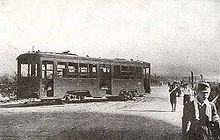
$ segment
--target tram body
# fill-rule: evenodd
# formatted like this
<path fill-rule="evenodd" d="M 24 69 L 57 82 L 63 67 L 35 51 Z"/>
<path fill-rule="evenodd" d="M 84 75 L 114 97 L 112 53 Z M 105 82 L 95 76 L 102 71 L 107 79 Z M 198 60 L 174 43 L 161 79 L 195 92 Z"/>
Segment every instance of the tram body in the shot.
<path fill-rule="evenodd" d="M 130 61 L 123 59 L 108 59 L 85 57 L 81 57 L 74 54 L 66 53 L 57 53 L 41 52 L 31 52 L 19 55 L 17 59 L 17 67 L 18 79 L 17 83 L 18 89 L 18 98 L 29 98 L 52 99 L 62 99 L 70 95 L 75 96 L 79 98 L 90 97 L 113 97 L 124 96 L 128 94 L 126 93 L 131 93 L 136 96 L 140 96 L 145 93 L 150 92 L 150 63 L 137 61 Z"/>

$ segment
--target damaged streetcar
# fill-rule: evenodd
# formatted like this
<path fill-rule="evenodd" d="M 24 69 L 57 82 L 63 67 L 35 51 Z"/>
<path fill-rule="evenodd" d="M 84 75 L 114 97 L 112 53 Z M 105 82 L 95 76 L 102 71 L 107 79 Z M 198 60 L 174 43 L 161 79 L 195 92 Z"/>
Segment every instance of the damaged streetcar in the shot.
<path fill-rule="evenodd" d="M 71 98 L 77 98 L 78 100 L 82 100 L 86 97 L 98 97 L 96 98 L 105 97 L 110 98 L 117 97 L 121 97 L 125 98 L 130 99 L 135 96 L 140 96 L 144 94 L 150 92 L 150 70 L 151 72 L 150 63 L 145 62 L 121 59 L 106 59 L 100 58 L 82 57 L 68 52 L 60 53 L 34 51 L 19 55 L 17 59 L 17 70 L 18 78 L 17 82 L 18 90 L 18 98 L 38 98 L 42 100 L 59 99 L 64 99 L 67 101 Z"/>

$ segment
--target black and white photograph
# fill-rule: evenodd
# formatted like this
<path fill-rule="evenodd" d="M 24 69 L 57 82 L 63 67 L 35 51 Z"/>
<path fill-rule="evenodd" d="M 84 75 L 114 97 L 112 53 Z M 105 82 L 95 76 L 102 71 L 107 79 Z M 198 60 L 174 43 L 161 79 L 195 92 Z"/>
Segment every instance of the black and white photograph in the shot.
<path fill-rule="evenodd" d="M 0 140 L 7 140 L 220 140 L 220 56 L 220 17 L 220 0 L 0 0 Z"/>

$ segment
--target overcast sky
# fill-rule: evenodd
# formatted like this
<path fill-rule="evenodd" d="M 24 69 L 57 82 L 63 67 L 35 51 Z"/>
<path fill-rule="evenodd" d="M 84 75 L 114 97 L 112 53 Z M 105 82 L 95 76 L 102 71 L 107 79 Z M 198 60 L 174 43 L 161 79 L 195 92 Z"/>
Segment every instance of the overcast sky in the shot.
<path fill-rule="evenodd" d="M 213 75 L 220 75 L 220 61 L 219 57 L 220 53 L 220 2 L 217 0 L 1 0 L 0 7 L 0 73 L 16 71 L 16 58 L 19 53 L 30 51 L 34 45 L 36 50 L 61 52 L 68 50 L 79 55 L 88 55 L 92 57 L 102 57 L 109 58 L 122 57 L 128 59 L 140 59 L 152 63 L 153 73 L 164 74 L 170 74 L 174 73 L 183 75 L 190 74 L 190 70 L 194 70 L 196 74 Z"/>

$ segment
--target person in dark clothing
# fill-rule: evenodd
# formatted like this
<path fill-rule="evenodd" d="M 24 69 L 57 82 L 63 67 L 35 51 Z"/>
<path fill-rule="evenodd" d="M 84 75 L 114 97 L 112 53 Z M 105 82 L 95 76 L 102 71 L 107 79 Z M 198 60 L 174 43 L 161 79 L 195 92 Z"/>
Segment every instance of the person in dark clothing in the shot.
<path fill-rule="evenodd" d="M 177 96 L 179 90 L 178 89 L 178 85 L 174 83 L 173 87 L 172 88 L 171 90 L 170 88 L 170 98 L 171 108 L 172 108 L 171 112 L 175 112 L 176 110 Z"/>
<path fill-rule="evenodd" d="M 186 140 L 218 140 L 220 130 L 219 125 L 219 115 L 217 114 L 217 110 L 215 104 L 209 101 L 208 99 L 211 89 L 208 83 L 203 82 L 198 84 L 196 88 L 196 91 L 194 100 L 184 105 L 182 123 L 182 127 L 183 139 Z"/>

